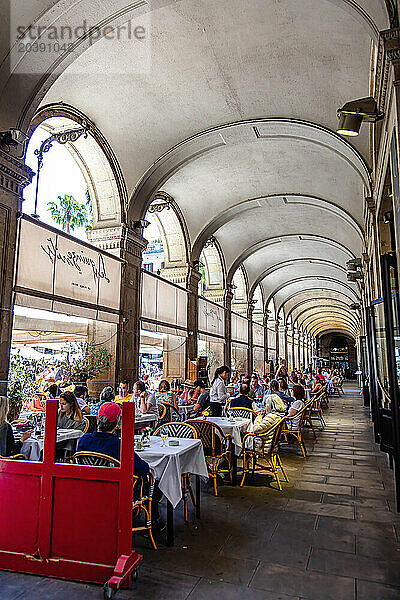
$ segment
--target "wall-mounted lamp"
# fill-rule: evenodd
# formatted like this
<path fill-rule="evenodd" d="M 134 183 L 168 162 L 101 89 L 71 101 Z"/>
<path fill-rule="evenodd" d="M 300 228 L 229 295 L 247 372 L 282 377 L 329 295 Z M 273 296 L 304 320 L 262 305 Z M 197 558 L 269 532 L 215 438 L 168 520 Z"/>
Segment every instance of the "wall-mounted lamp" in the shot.
<path fill-rule="evenodd" d="M 140 220 L 133 221 L 132 224 L 133 228 L 136 229 L 140 230 L 142 235 L 143 235 L 143 230 L 150 225 L 150 222 L 144 219 L 140 219 Z"/>
<path fill-rule="evenodd" d="M 361 258 L 357 258 L 347 261 L 346 265 L 348 270 L 354 270 L 362 267 L 362 262 Z"/>
<path fill-rule="evenodd" d="M 386 224 L 392 223 L 391 222 L 393 218 L 393 212 L 391 211 L 385 211 L 383 215 L 383 222 Z"/>
<path fill-rule="evenodd" d="M 348 136 L 358 136 L 362 122 L 364 121 L 373 123 L 383 118 L 383 114 L 378 112 L 377 104 L 374 98 L 368 97 L 347 102 L 342 108 L 338 109 L 337 114 L 339 121 L 337 132 L 340 134 Z"/>

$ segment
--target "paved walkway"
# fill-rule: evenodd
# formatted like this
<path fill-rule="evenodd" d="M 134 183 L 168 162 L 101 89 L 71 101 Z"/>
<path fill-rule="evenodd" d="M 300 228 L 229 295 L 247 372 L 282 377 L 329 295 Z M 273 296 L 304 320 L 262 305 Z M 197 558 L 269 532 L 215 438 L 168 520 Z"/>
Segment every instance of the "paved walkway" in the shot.
<path fill-rule="evenodd" d="M 373 442 L 371 424 L 357 392 L 348 387 L 343 398 L 331 400 L 331 407 L 326 415 L 327 427 L 320 433 L 313 450 L 311 438 L 308 443 L 310 455 L 306 460 L 293 453 L 282 455 L 290 480 L 282 492 L 265 486 L 266 477 L 260 473 L 244 488 L 222 487 L 220 496 L 215 498 L 210 491 L 204 490 L 201 522 L 185 525 L 182 520 L 182 510 L 177 511 L 176 547 L 169 549 L 161 546 L 157 553 L 150 549 L 148 541 L 139 536 L 135 537 L 135 547 L 145 555 L 136 589 L 120 591 L 115 598 L 149 600 L 340 600 L 400 600 L 400 517 L 394 513 L 393 478 L 385 457 Z M 38 600 L 43 597 L 57 600 L 102 599 L 102 588 L 10 573 L 0 572 L 0 597 L 9 600 Z"/>

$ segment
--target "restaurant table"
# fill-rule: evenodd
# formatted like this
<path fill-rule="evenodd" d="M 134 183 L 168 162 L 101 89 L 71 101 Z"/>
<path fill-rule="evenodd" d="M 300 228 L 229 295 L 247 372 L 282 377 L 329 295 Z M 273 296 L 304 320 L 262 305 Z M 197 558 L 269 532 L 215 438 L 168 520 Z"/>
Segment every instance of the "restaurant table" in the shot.
<path fill-rule="evenodd" d="M 33 433 L 30 438 L 29 438 L 22 444 L 21 453 L 26 456 L 27 460 L 34 461 L 39 461 L 43 452 L 44 444 L 44 437 L 36 437 Z M 83 431 L 75 429 L 57 429 L 57 438 L 56 443 L 58 444 L 66 442 L 72 442 L 66 446 L 66 449 L 70 449 L 74 450 L 72 441 L 79 439 L 83 434 Z M 16 439 L 19 439 L 16 434 Z"/>
<path fill-rule="evenodd" d="M 168 445 L 162 446 L 162 438 L 153 435 L 150 439 L 150 446 L 136 452 L 142 459 L 148 463 L 161 491 L 167 499 L 167 545 L 172 547 L 174 538 L 173 519 L 173 510 L 182 498 L 182 474 L 191 473 L 196 476 L 196 516 L 200 518 L 200 476 L 208 477 L 208 472 L 201 440 L 193 439 L 179 438 L 179 446 Z"/>
<path fill-rule="evenodd" d="M 147 413 L 149 414 L 140 415 L 136 415 L 135 418 L 135 430 L 140 427 L 144 427 L 149 426 L 153 423 L 155 425 L 158 420 L 158 416 L 153 413 Z"/>
<path fill-rule="evenodd" d="M 230 434 L 232 437 L 232 452 L 231 456 L 232 464 L 232 484 L 233 486 L 237 485 L 237 456 L 239 456 L 242 450 L 242 433 L 245 433 L 250 425 L 251 419 L 240 418 L 233 421 L 226 417 L 207 417 L 207 421 L 213 422 L 221 428 L 224 434 Z M 193 420 L 204 420 L 204 417 L 199 417 Z"/>

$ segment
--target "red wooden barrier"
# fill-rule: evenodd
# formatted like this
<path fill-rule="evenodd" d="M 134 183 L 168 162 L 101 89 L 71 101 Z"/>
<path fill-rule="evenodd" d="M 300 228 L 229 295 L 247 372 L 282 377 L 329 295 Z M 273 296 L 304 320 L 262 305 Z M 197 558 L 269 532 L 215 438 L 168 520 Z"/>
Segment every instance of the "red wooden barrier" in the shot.
<path fill-rule="evenodd" d="M 122 584 L 129 585 L 132 573 L 141 561 L 143 557 L 132 550 L 132 520 L 134 440 L 134 403 L 124 403 L 121 436 L 121 468 L 81 466 L 55 463 L 55 453 L 57 410 L 57 401 L 47 400 L 46 425 L 43 463 L 24 461 L 0 460 L 0 569 L 43 575 L 88 582 L 104 583 L 108 581 L 110 588 L 116 589 Z"/>

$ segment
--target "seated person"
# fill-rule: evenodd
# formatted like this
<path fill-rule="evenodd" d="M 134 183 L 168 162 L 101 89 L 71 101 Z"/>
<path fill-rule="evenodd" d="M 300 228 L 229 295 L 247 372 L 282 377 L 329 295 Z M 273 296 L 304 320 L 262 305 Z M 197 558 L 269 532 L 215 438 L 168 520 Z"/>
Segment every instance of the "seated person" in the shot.
<path fill-rule="evenodd" d="M 195 416 L 202 413 L 209 407 L 210 403 L 210 390 L 206 388 L 205 384 L 203 380 L 199 379 L 194 382 L 194 389 L 198 394 L 198 398 L 196 403 L 193 407 L 192 416 Z"/>
<path fill-rule="evenodd" d="M 279 384 L 277 380 L 272 380 L 270 383 L 270 394 L 265 394 L 263 400 L 265 406 L 266 412 L 274 412 L 284 416 L 286 412 L 287 406 L 283 399 L 282 399 L 278 393 L 279 389 Z"/>
<path fill-rule="evenodd" d="M 264 389 L 262 385 L 259 382 L 258 376 L 254 373 L 251 377 L 250 384 L 250 390 L 249 392 L 252 399 L 260 398 L 261 399 L 263 397 L 264 393 Z"/>
<path fill-rule="evenodd" d="M 121 407 L 117 404 L 113 402 L 105 402 L 100 407 L 97 418 L 97 431 L 85 434 L 80 438 L 77 448 L 77 452 L 85 451 L 101 453 L 119 460 L 121 456 L 121 440 L 117 435 L 115 431 L 118 426 L 122 412 Z M 139 477 L 146 478 L 150 471 L 149 466 L 137 453 L 134 453 L 134 474 Z M 159 519 L 158 505 L 162 495 L 156 485 L 153 493 L 152 512 L 153 526 Z"/>
<path fill-rule="evenodd" d="M 195 391 L 193 382 L 189 380 L 185 380 L 183 384 L 184 388 L 184 390 L 180 397 L 180 400 L 186 402 L 184 403 L 190 404 L 194 403 L 197 399 L 198 395 Z"/>
<path fill-rule="evenodd" d="M 311 395 L 313 396 L 319 394 L 324 388 L 324 386 L 320 379 L 317 377 L 315 377 L 314 386 L 311 391 Z"/>
<path fill-rule="evenodd" d="M 286 425 L 288 429 L 298 429 L 301 417 L 301 415 L 296 416 L 305 406 L 304 399 L 305 401 L 305 392 L 304 388 L 300 385 L 294 385 L 292 389 L 292 396 L 294 400 L 291 404 L 288 410 L 287 417 L 294 417 L 292 421 L 287 421 Z"/>
<path fill-rule="evenodd" d="M 286 404 L 290 405 L 293 401 L 292 397 L 288 394 L 288 387 L 287 382 L 285 378 L 281 378 L 278 380 L 279 386 L 279 390 L 278 388 L 277 394 Z"/>
<path fill-rule="evenodd" d="M 90 410 L 90 414 L 93 415 L 97 416 L 100 406 L 105 402 L 112 402 L 115 400 L 115 396 L 113 388 L 110 386 L 106 386 L 102 391 L 100 394 L 99 402 L 96 403 L 91 405 Z"/>
<path fill-rule="evenodd" d="M 87 403 L 86 400 L 88 397 L 88 389 L 86 386 L 82 385 L 77 385 L 74 389 L 74 393 L 82 413 L 86 414 L 90 414 L 90 407 Z"/>
<path fill-rule="evenodd" d="M 83 419 L 82 413 L 76 398 L 73 392 L 67 391 L 60 395 L 58 417 L 57 424 L 57 428 L 64 429 L 79 429 L 83 431 L 87 423 Z"/>
<path fill-rule="evenodd" d="M 257 411 L 258 409 L 257 405 L 254 402 L 250 396 L 251 391 L 248 385 L 241 383 L 239 391 L 240 395 L 232 398 L 230 402 L 229 409 L 236 408 L 246 408 L 251 409 Z"/>
<path fill-rule="evenodd" d="M 9 405 L 8 398 L 4 396 L 0 396 L 0 456 L 7 457 L 20 453 L 23 442 L 29 438 L 33 430 L 28 430 L 21 435 L 20 441 L 15 441 L 13 431 L 11 426 L 7 421 L 7 417 L 9 409 Z"/>
<path fill-rule="evenodd" d="M 146 390 L 145 382 L 141 381 L 136 381 L 133 387 L 133 396 L 134 400 L 140 402 L 140 410 L 142 415 L 147 414 L 154 414 L 158 417 L 159 414 L 156 400 L 154 395 Z"/>
<path fill-rule="evenodd" d="M 118 403 L 127 402 L 131 401 L 133 397 L 133 393 L 130 393 L 129 388 L 130 388 L 128 380 L 124 380 L 120 382 L 119 389 L 119 393 L 115 398 L 114 402 Z"/>
<path fill-rule="evenodd" d="M 282 415 L 275 412 L 267 412 L 265 408 L 258 413 L 258 414 L 253 424 L 249 424 L 249 431 L 255 434 L 263 434 L 272 428 L 282 419 Z M 263 440 L 264 446 L 264 450 L 267 451 L 269 450 L 271 445 L 274 433 L 272 431 L 269 435 L 267 434 Z M 261 440 L 256 438 L 255 441 L 255 447 L 260 449 L 262 448 L 262 444 Z M 249 439 L 247 444 L 251 445 L 252 443 Z"/>
<path fill-rule="evenodd" d="M 171 390 L 170 384 L 168 380 L 161 380 L 159 385 L 158 390 L 155 394 L 156 401 L 162 403 L 166 402 L 172 404 L 178 411 L 178 402 L 175 394 Z"/>

